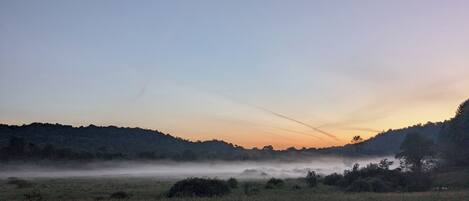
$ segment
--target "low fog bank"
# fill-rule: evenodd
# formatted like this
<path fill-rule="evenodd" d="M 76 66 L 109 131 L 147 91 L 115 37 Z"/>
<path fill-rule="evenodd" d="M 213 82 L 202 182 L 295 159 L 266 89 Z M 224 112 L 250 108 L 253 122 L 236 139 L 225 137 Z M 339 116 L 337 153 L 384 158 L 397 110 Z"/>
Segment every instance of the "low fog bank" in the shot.
<path fill-rule="evenodd" d="M 320 174 L 342 173 L 346 169 L 350 169 L 356 162 L 362 166 L 372 162 L 378 162 L 382 159 L 387 158 L 394 161 L 394 157 L 356 158 L 334 157 L 316 157 L 309 161 L 295 162 L 256 162 L 252 161 L 224 162 L 217 161 L 207 162 L 184 162 L 164 161 L 142 162 L 99 162 L 81 165 L 77 166 L 73 165 L 61 166 L 46 166 L 19 164 L 0 165 L 0 178 L 16 177 L 31 178 L 50 178 L 73 177 L 141 177 L 165 179 L 176 179 L 190 177 L 213 177 L 224 178 L 235 177 L 241 179 L 257 179 L 274 177 L 285 178 L 291 178 L 302 177 L 306 175 L 307 171 L 315 171 Z M 399 164 L 395 162 L 394 167 Z"/>

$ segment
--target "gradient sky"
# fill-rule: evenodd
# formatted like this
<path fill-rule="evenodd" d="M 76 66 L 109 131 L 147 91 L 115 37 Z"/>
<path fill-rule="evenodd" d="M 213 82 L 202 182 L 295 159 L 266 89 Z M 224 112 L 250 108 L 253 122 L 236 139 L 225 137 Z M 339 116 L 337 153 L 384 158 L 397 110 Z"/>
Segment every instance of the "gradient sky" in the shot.
<path fill-rule="evenodd" d="M 247 147 L 271 144 L 276 148 L 297 147 L 321 147 L 348 143 L 353 135 L 372 136 L 379 131 L 433 121 L 440 121 L 452 117 L 458 104 L 469 97 L 469 1 L 395 0 L 391 1 L 369 0 L 344 1 L 340 0 L 308 1 L 241 0 L 231 1 L 178 1 L 45 1 L 0 0 L 0 122 L 10 124 L 28 124 L 32 122 L 45 122 L 78 125 L 111 125 L 149 128 L 193 140 L 221 139 Z M 338 140 L 326 135 L 333 134 Z"/>

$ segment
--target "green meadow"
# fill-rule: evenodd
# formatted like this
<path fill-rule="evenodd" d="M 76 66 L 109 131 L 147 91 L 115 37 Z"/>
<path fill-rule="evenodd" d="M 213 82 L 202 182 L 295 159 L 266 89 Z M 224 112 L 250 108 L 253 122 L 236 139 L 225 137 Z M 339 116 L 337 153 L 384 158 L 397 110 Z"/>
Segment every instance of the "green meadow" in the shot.
<path fill-rule="evenodd" d="M 469 190 L 467 186 L 469 183 L 467 171 L 460 171 L 457 173 L 444 173 L 435 183 L 435 185 L 452 183 L 457 182 L 457 186 L 451 187 L 445 191 L 409 192 L 375 193 L 350 193 L 336 187 L 328 186 L 321 184 L 315 187 L 308 187 L 302 179 L 286 179 L 281 187 L 272 189 L 265 189 L 266 180 L 240 180 L 237 188 L 232 189 L 229 194 L 221 197 L 199 198 L 186 197 L 182 198 L 167 198 L 167 192 L 176 181 L 168 180 L 162 180 L 154 178 L 139 178 L 123 177 L 117 178 L 113 177 L 91 178 L 47 178 L 25 179 L 15 178 L 23 182 L 11 182 L 12 178 L 0 180 L 0 201 L 70 201 L 68 200 L 81 201 L 116 200 L 141 201 L 148 200 L 184 200 L 205 201 L 214 200 L 237 201 L 245 200 L 248 201 L 302 200 L 321 201 L 374 201 L 460 201 L 469 200 Z M 118 192 L 124 192 L 126 197 L 117 198 L 112 196 Z M 246 195 L 246 186 L 255 190 Z"/>

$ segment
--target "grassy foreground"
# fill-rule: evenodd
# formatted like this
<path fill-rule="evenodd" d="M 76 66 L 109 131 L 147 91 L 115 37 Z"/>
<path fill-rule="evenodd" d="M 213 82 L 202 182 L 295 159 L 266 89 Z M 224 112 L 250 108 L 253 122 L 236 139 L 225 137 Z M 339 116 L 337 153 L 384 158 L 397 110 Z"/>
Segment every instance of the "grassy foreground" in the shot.
<path fill-rule="evenodd" d="M 21 200 L 34 200 L 25 198 L 25 194 L 31 194 L 31 192 L 39 192 L 45 201 L 74 200 L 78 201 L 113 200 L 120 200 L 109 198 L 111 194 L 119 191 L 123 191 L 130 194 L 130 198 L 124 200 L 134 201 L 139 200 L 222 200 L 230 201 L 251 200 L 267 201 L 284 200 L 309 200 L 340 201 L 344 200 L 351 201 L 455 201 L 469 200 L 469 190 L 463 190 L 439 192 L 405 193 L 346 193 L 332 187 L 320 185 L 314 188 L 309 188 L 304 184 L 298 180 L 293 179 L 287 180 L 285 185 L 281 188 L 277 189 L 265 189 L 263 186 L 265 181 L 241 181 L 239 187 L 235 189 L 228 195 L 223 197 L 205 198 L 166 198 L 165 194 L 175 181 L 165 181 L 149 178 L 58 178 L 56 179 L 29 179 L 27 183 L 22 185 L 8 184 L 8 180 L 0 180 L 0 201 Z M 251 186 L 258 188 L 259 192 L 253 195 L 244 195 L 243 184 L 249 182 Z"/>

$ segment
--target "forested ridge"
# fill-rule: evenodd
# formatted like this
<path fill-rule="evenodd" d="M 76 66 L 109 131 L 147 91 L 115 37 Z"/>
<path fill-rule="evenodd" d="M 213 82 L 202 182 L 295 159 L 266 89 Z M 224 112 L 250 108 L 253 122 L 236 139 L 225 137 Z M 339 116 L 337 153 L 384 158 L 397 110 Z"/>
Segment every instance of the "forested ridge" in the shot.
<path fill-rule="evenodd" d="M 152 160 L 159 159 L 188 160 L 257 160 L 281 158 L 299 159 L 303 157 L 319 154 L 354 155 L 375 155 L 379 156 L 396 154 L 399 150 L 401 144 L 409 133 L 417 133 L 438 143 L 439 147 L 447 147 L 447 151 L 441 152 L 447 156 L 456 155 L 467 143 L 468 117 L 467 100 L 458 109 L 454 118 L 443 122 L 420 124 L 399 129 L 391 129 L 359 143 L 346 145 L 338 147 L 316 148 L 305 148 L 299 149 L 292 147 L 285 150 L 275 150 L 270 144 L 262 148 L 247 149 L 240 146 L 219 140 L 199 141 L 192 141 L 177 137 L 155 130 L 109 126 L 97 126 L 93 125 L 76 127 L 67 125 L 43 123 L 34 123 L 20 126 L 0 124 L 0 156 L 2 160 L 17 160 L 40 159 L 62 160 L 79 159 L 87 160 L 142 159 Z"/>

